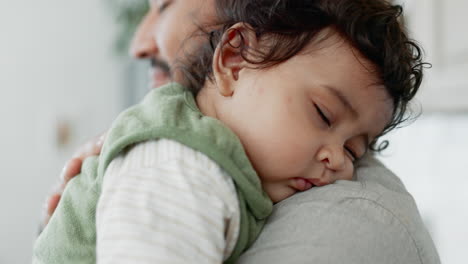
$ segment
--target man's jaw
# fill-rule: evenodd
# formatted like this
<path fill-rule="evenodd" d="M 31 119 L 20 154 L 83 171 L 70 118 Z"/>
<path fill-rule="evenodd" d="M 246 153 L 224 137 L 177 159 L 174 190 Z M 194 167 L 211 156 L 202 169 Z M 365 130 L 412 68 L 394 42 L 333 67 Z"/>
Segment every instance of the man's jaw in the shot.
<path fill-rule="evenodd" d="M 170 69 L 168 64 L 163 61 L 156 59 L 151 59 L 151 66 L 148 72 L 149 76 L 149 88 L 156 88 L 161 86 L 171 81 L 170 73 Z"/>

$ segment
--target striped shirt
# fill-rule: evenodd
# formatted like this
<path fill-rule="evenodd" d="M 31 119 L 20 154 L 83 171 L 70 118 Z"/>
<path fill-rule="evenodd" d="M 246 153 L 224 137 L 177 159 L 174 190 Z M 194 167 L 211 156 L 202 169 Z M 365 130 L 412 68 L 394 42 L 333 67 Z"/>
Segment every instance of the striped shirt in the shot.
<path fill-rule="evenodd" d="M 236 244 L 239 230 L 240 211 L 235 187 L 231 178 L 214 162 L 203 154 L 172 140 L 162 139 L 137 144 L 114 159 L 106 171 L 96 215 L 97 241 L 97 263 L 221 263 L 229 257 Z"/>

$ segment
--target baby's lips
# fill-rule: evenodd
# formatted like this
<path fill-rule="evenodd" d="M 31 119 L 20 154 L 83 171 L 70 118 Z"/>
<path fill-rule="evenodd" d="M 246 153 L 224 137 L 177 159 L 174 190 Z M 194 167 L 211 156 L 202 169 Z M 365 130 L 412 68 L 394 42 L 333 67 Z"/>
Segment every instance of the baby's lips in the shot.
<path fill-rule="evenodd" d="M 320 186 L 327 185 L 320 179 L 315 178 L 311 178 L 309 179 L 305 179 L 314 186 Z"/>
<path fill-rule="evenodd" d="M 308 190 L 313 187 L 313 184 L 308 180 L 307 179 L 298 177 L 299 178 L 294 178 L 294 188 L 298 190 L 299 191 L 304 191 Z"/>

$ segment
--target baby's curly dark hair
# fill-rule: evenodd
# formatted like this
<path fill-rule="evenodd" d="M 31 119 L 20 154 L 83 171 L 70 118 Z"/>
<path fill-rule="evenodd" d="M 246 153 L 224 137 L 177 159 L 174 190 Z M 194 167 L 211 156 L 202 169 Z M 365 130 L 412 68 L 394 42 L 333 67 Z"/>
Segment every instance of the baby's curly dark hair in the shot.
<path fill-rule="evenodd" d="M 408 111 L 408 105 L 415 95 L 421 84 L 423 76 L 423 69 L 430 64 L 422 62 L 422 51 L 418 44 L 409 38 L 401 22 L 402 7 L 383 0 L 215 0 L 218 20 L 215 25 L 201 26 L 203 33 L 208 35 L 210 41 L 196 50 L 196 55 L 191 55 L 181 69 L 185 74 L 187 87 L 195 94 L 203 87 L 206 80 L 213 81 L 212 60 L 215 49 L 225 32 L 236 23 L 242 22 L 251 26 L 258 38 L 267 37 L 274 43 L 265 51 L 255 51 L 255 60 L 248 59 L 249 47 L 242 42 L 239 48 L 244 59 L 261 68 L 271 67 L 287 60 L 300 52 L 323 29 L 332 27 L 368 60 L 376 66 L 378 75 L 393 100 L 394 109 L 391 120 L 379 137 L 372 142 L 370 148 L 376 152 L 385 149 L 389 142 L 377 145 L 377 139 L 400 125 L 409 118 Z"/>

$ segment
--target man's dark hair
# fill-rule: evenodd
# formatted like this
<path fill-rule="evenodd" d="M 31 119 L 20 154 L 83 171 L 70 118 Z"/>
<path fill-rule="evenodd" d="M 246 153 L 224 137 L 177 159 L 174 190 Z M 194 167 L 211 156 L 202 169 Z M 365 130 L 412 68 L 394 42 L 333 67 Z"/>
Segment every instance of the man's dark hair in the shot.
<path fill-rule="evenodd" d="M 273 44 L 261 52 L 255 51 L 255 59 L 248 59 L 249 47 L 242 41 L 239 49 L 244 59 L 260 68 L 266 68 L 276 65 L 285 61 L 302 51 L 313 38 L 322 30 L 329 27 L 333 28 L 368 60 L 374 64 L 379 78 L 393 100 L 394 109 L 391 120 L 379 137 L 398 126 L 408 119 L 407 113 L 409 101 L 414 97 L 420 86 L 423 76 L 423 68 L 428 64 L 423 62 L 421 49 L 416 42 L 409 38 L 401 22 L 402 7 L 383 0 L 216 0 L 217 23 L 208 27 L 201 27 L 202 31 L 209 36 L 209 42 L 197 49 L 196 55 L 189 56 L 187 65 L 181 68 L 186 77 L 186 84 L 193 93 L 197 94 L 207 80 L 213 80 L 212 61 L 214 51 L 225 32 L 236 23 L 243 22 L 251 26 L 258 38 L 267 37 Z M 387 147 L 388 141 L 378 147 L 375 139 L 370 148 L 378 151 Z"/>

